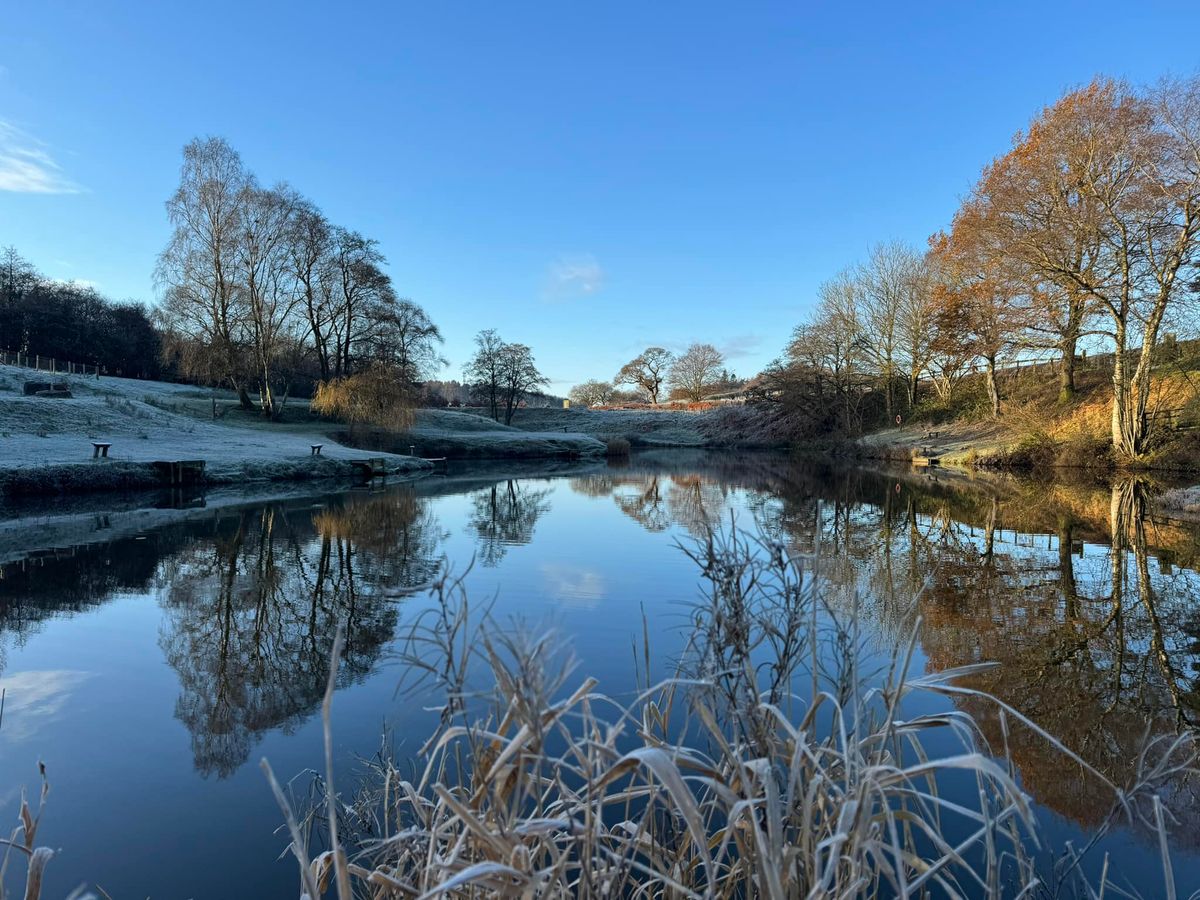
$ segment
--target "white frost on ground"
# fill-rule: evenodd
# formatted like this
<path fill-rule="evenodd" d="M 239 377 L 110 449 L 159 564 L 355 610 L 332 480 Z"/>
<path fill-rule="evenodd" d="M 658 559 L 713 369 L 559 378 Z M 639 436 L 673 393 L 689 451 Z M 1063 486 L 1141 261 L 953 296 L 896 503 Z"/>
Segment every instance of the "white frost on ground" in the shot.
<path fill-rule="evenodd" d="M 148 507 L 134 505 L 124 508 L 69 509 L 63 513 L 58 510 L 59 504 L 42 505 L 36 513 L 28 502 L 18 508 L 5 511 L 5 516 L 0 518 L 0 565 L 28 557 L 39 548 L 71 548 L 93 543 L 105 543 L 192 519 L 210 516 L 223 509 L 279 501 L 293 501 L 298 498 L 323 496 L 315 486 L 283 485 L 249 490 L 234 488 L 213 488 L 205 492 L 202 506 Z"/>
<path fill-rule="evenodd" d="M 25 381 L 50 380 L 50 375 L 10 366 L 0 366 L 0 468 L 15 469 L 77 464 L 104 466 L 104 460 L 92 460 L 92 440 L 110 443 L 110 462 L 145 462 L 163 460 L 206 460 L 206 476 L 217 479 L 234 479 L 278 465 L 283 469 L 324 466 L 333 474 L 344 467 L 324 463 L 387 456 L 389 469 L 425 469 L 425 463 L 375 451 L 361 451 L 339 445 L 317 432 L 247 427 L 210 421 L 174 411 L 181 403 L 205 401 L 209 393 L 193 386 L 127 379 L 55 375 L 52 380 L 68 382 L 74 397 L 57 399 L 22 396 Z M 311 456 L 311 444 L 324 444 L 320 460 Z"/>
<path fill-rule="evenodd" d="M 689 446 L 703 446 L 707 438 L 700 425 L 709 418 L 708 414 L 676 410 L 596 410 L 574 407 L 569 409 L 551 408 L 531 408 L 518 410 L 513 419 L 516 431 L 545 435 L 568 433 L 579 433 L 602 437 L 621 437 L 640 445 Z"/>
<path fill-rule="evenodd" d="M 1200 517 L 1200 485 L 1187 488 L 1180 488 L 1169 490 L 1163 493 L 1157 502 L 1159 506 L 1170 513 L 1181 513 L 1191 517 Z"/>

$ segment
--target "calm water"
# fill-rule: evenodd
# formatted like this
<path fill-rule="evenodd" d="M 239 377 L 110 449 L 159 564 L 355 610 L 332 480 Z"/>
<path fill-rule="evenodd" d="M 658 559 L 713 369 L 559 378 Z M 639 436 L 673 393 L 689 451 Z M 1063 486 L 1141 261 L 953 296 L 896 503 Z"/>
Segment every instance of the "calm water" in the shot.
<path fill-rule="evenodd" d="M 731 517 L 809 552 L 819 547 L 830 593 L 848 608 L 857 590 L 875 641 L 884 646 L 922 616 L 918 663 L 933 669 L 995 659 L 1001 667 L 972 681 L 1029 714 L 1119 783 L 1133 778 L 1143 737 L 1195 726 L 1200 709 L 1200 530 L 1148 517 L 1140 485 L 974 484 L 919 475 L 821 469 L 770 456 L 728 457 L 677 452 L 638 456 L 630 464 L 474 468 L 387 489 L 251 501 L 233 496 L 131 498 L 101 511 L 94 500 L 53 509 L 71 519 L 48 521 L 43 510 L 7 511 L 0 523 L 0 685 L 6 693 L 0 731 L 0 821 L 14 824 L 22 785 L 36 792 L 38 759 L 46 763 L 52 790 L 38 841 L 63 849 L 49 869 L 48 896 L 60 896 L 84 881 L 119 897 L 295 897 L 294 865 L 277 859 L 286 841 L 276 830 L 280 818 L 257 764 L 264 755 L 301 797 L 312 783 L 304 772 L 321 764 L 319 705 L 335 623 L 350 622 L 346 662 L 334 708 L 337 750 L 347 772 L 390 730 L 399 753 L 419 746 L 435 715 L 397 693 L 396 636 L 430 602 L 422 587 L 445 565 L 464 570 L 471 597 L 493 598 L 496 618 L 552 623 L 572 639 L 582 668 L 612 694 L 633 688 L 633 648 L 647 616 L 657 658 L 665 663 L 679 646 L 700 581 L 676 545 Z M 1050 844 L 1074 839 L 1103 820 L 1111 804 L 1101 789 L 1039 739 L 1017 730 L 1010 740 L 1023 783 L 1039 804 Z M 1173 783 L 1165 794 L 1177 826 L 1176 873 L 1182 895 L 1200 886 L 1200 801 L 1195 784 Z M 1122 828 L 1102 846 L 1147 896 L 1158 893 L 1156 851 L 1139 829 Z M 990 739 L 1001 735 L 993 709 L 972 705 Z"/>

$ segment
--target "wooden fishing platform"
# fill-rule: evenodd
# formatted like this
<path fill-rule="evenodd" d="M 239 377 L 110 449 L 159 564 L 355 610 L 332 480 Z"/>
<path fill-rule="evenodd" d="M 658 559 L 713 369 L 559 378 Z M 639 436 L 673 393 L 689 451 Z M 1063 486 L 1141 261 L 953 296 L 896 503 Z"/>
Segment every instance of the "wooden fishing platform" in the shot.
<path fill-rule="evenodd" d="M 387 476 L 386 458 L 370 458 L 363 460 L 351 460 L 351 464 L 356 467 L 361 475 L 368 479 Z"/>
<path fill-rule="evenodd" d="M 206 462 L 202 460 L 175 460 L 173 461 L 153 461 L 150 465 L 171 485 L 178 485 L 199 483 L 203 481 Z"/>
<path fill-rule="evenodd" d="M 936 467 L 940 465 L 940 452 L 934 448 L 924 447 L 919 450 L 914 452 L 912 459 L 912 465 L 916 467 Z"/>

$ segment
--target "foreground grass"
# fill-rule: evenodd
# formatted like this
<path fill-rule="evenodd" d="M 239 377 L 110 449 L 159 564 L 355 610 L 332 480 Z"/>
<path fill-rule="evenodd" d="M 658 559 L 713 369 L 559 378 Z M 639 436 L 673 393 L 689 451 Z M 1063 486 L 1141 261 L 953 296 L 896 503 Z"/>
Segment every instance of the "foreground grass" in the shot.
<path fill-rule="evenodd" d="M 1151 895 L 1175 897 L 1159 784 L 1196 772 L 1196 746 L 1188 735 L 1144 748 L 1135 784 L 1116 786 L 1031 721 L 1000 701 L 992 700 L 1006 739 L 1010 728 L 1030 728 L 1094 778 L 1113 798 L 1113 813 L 1086 848 L 1063 850 L 1051 872 L 1038 865 L 1038 825 L 1005 747 L 988 747 L 976 722 L 961 711 L 908 715 L 912 695 L 983 696 L 955 683 L 987 663 L 921 676 L 911 673 L 917 622 L 906 644 L 879 660 L 858 633 L 857 616 L 824 603 L 811 561 L 734 533 L 688 548 L 708 588 L 694 612 L 692 636 L 672 678 L 652 684 L 649 636 L 635 650 L 639 688 L 631 699 L 605 695 L 594 679 L 575 676 L 569 653 L 552 635 L 502 629 L 485 613 L 473 614 L 460 579 L 439 582 L 435 609 L 414 624 L 406 645 L 407 668 L 444 697 L 440 726 L 425 743 L 413 768 L 381 755 L 352 797 L 339 795 L 332 780 L 332 696 L 341 643 L 338 639 L 324 708 L 326 771 L 323 802 L 298 816 L 264 759 L 263 766 L 285 814 L 304 896 L 427 897 L 454 896 L 553 897 L 1048 896 L 1099 896 L 1116 891 L 1105 865 L 1097 884 L 1085 879 L 1083 862 L 1091 846 L 1116 822 L 1135 819 L 1159 835 L 1163 872 L 1138 879 Z M 482 667 L 490 686 L 480 694 L 469 689 L 472 674 Z M 974 789 L 946 794 L 945 781 L 965 778 Z"/>

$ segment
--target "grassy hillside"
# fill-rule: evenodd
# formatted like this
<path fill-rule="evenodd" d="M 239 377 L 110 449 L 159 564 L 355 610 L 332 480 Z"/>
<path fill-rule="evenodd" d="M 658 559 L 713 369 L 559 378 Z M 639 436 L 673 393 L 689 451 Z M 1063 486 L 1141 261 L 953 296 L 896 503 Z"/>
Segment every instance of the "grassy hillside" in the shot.
<path fill-rule="evenodd" d="M 260 481 L 355 477 L 357 470 L 351 461 L 377 455 L 336 444 L 311 424 L 290 423 L 279 427 L 229 416 L 212 421 L 210 393 L 188 386 L 129 379 L 56 376 L 55 381 L 66 381 L 73 396 L 64 399 L 23 395 L 25 381 L 46 379 L 24 368 L 0 366 L 0 493 L 14 494 L 159 485 L 161 476 L 149 465 L 152 461 L 205 460 L 205 479 L 211 483 L 240 484 Z M 394 473 L 415 474 L 428 470 L 428 463 L 396 455 L 387 459 L 387 468 Z M 93 440 L 112 444 L 107 459 L 93 459 Z M 325 444 L 321 456 L 312 456 L 310 446 L 315 443 Z"/>
<path fill-rule="evenodd" d="M 48 374 L 11 366 L 0 366 L 0 493 L 13 494 L 156 486 L 161 480 L 149 463 L 157 461 L 204 459 L 207 482 L 235 484 L 258 481 L 356 477 L 353 461 L 385 455 L 390 471 L 415 473 L 429 469 L 427 463 L 409 456 L 489 459 L 600 456 L 606 452 L 604 443 L 589 435 L 560 431 L 542 434 L 507 427 L 471 414 L 436 410 L 420 411 L 414 427 L 402 433 L 349 431 L 344 423 L 312 414 L 305 399 L 291 401 L 279 421 L 266 421 L 254 410 L 242 410 L 231 392 L 147 380 L 56 375 L 53 380 L 68 383 L 72 396 L 64 398 L 24 396 L 26 381 L 47 381 Z M 92 460 L 92 441 L 111 443 L 108 460 Z M 312 444 L 323 444 L 321 456 L 311 455 Z"/>
<path fill-rule="evenodd" d="M 521 409 L 514 418 L 514 426 L 521 431 L 538 433 L 573 432 L 591 435 L 603 440 L 622 439 L 637 447 L 758 447 L 777 446 L 787 443 L 784 434 L 767 412 L 750 406 L 731 405 L 724 407 L 699 411 L 668 409 L 591 410 L 579 407 L 567 409 L 555 408 Z M 471 410 L 464 413 L 482 418 L 482 410 Z"/>
<path fill-rule="evenodd" d="M 961 384 L 952 402 L 943 404 L 927 394 L 910 415 L 904 427 L 881 430 L 861 440 L 870 455 L 905 457 L 930 451 L 947 463 L 1018 468 L 1061 467 L 1103 469 L 1123 464 L 1111 454 L 1111 365 L 1104 357 L 1086 362 L 1077 373 L 1077 395 L 1072 401 L 1060 402 L 1057 372 L 1051 364 L 1006 372 L 1001 375 L 1002 415 L 998 420 L 990 417 L 982 375 L 972 377 Z M 1149 408 L 1155 436 L 1154 451 L 1138 465 L 1146 468 L 1179 472 L 1200 472 L 1200 431 L 1192 427 L 1200 423 L 1200 342 L 1185 342 L 1156 366 Z"/>

